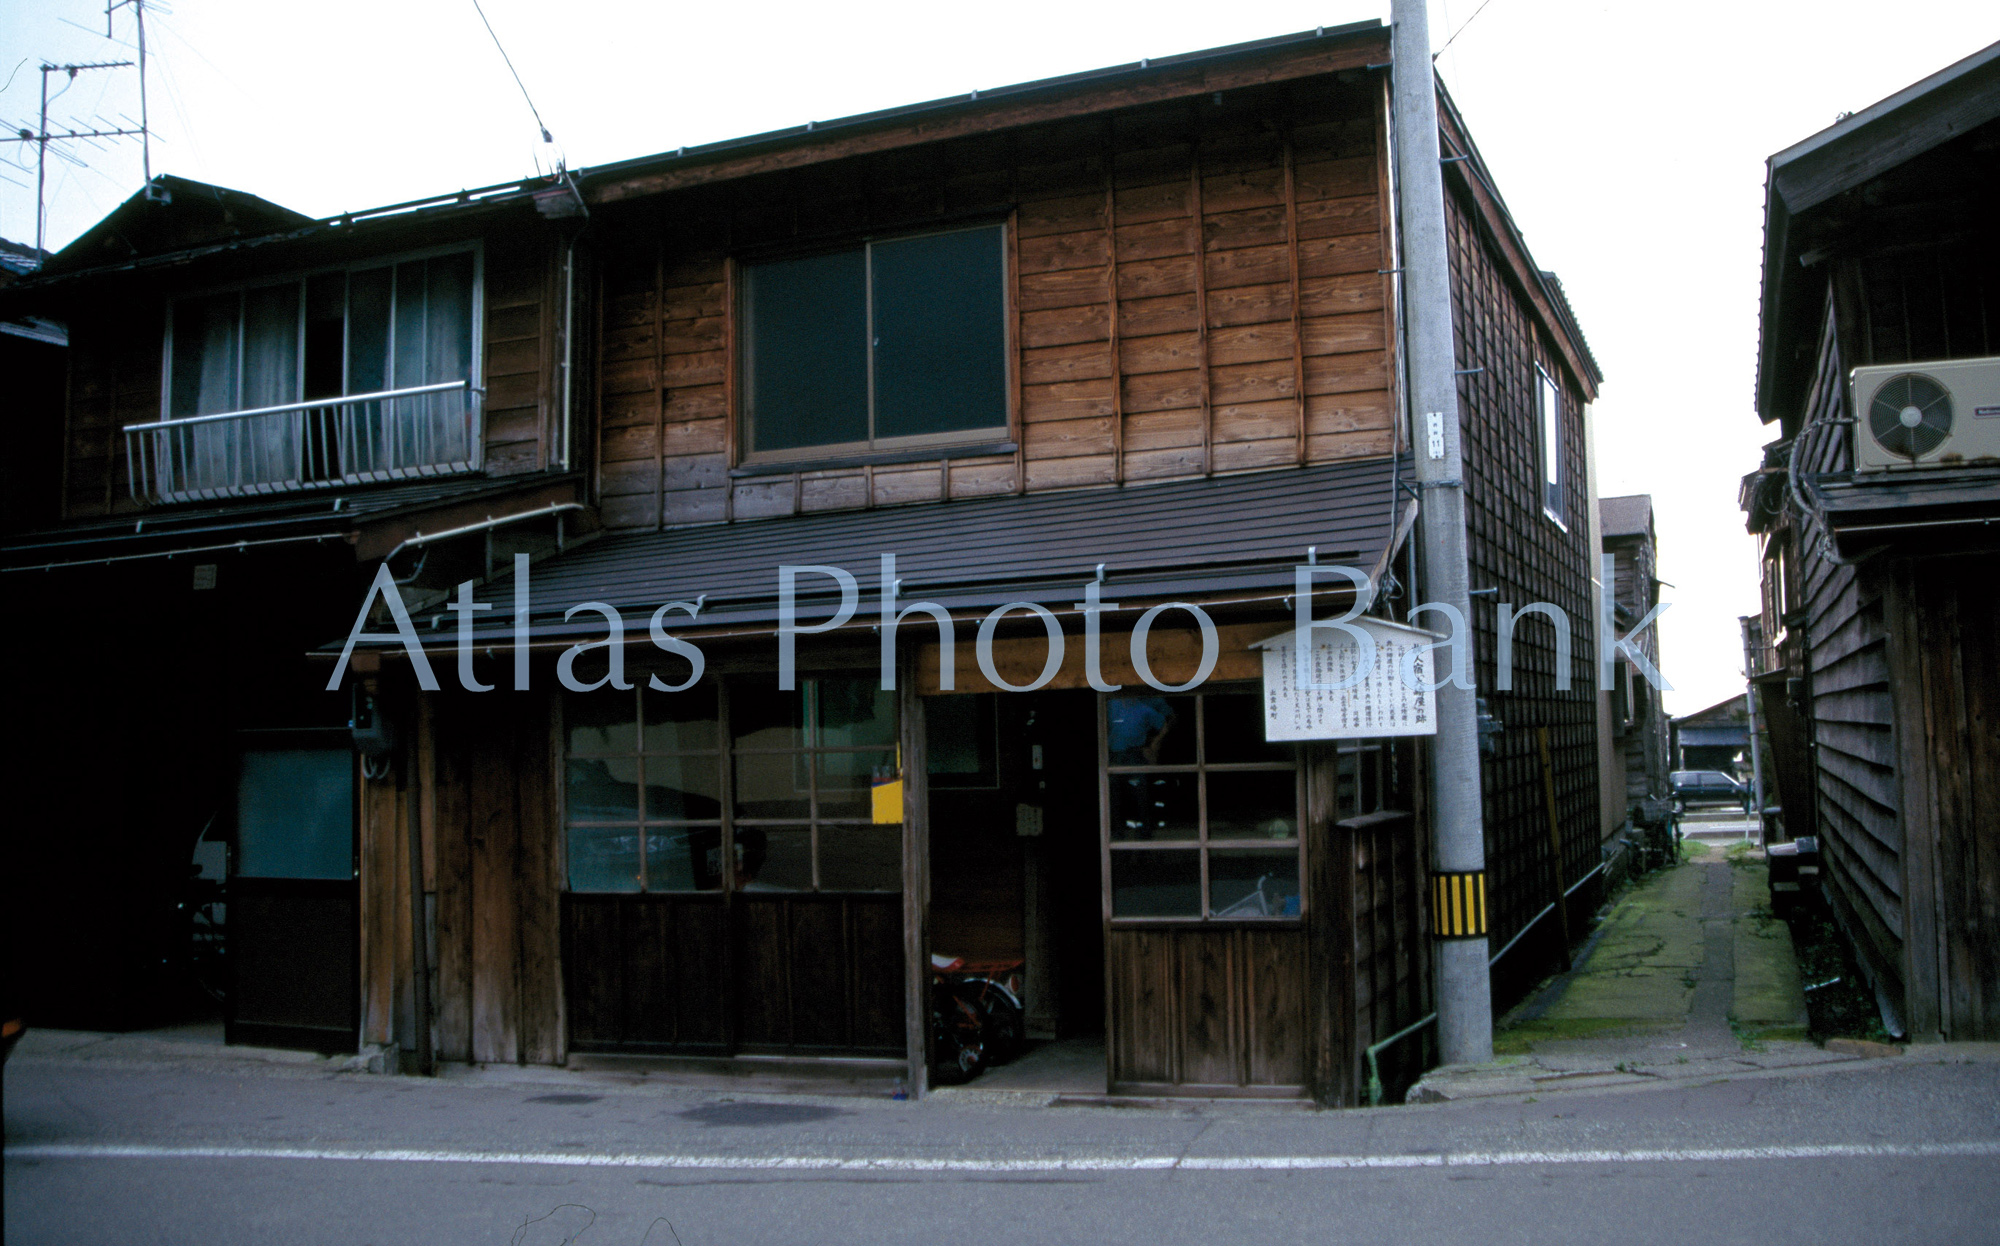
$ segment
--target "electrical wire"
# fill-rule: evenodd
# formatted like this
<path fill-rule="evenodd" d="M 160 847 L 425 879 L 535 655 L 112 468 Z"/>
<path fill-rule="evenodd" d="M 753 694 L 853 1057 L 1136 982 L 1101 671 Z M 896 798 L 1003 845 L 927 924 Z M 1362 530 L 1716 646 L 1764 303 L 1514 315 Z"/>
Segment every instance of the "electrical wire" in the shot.
<path fill-rule="evenodd" d="M 470 0 L 502 57 L 529 107 L 534 117 L 544 142 L 554 144 L 554 139 L 542 118 L 518 72 L 513 65 L 498 36 L 484 12 L 479 0 Z"/>
<path fill-rule="evenodd" d="M 1433 55 L 1433 63 L 1437 60 L 1478 16 L 1482 13 L 1493 0 L 1484 0 L 1475 11 L 1447 40 Z"/>

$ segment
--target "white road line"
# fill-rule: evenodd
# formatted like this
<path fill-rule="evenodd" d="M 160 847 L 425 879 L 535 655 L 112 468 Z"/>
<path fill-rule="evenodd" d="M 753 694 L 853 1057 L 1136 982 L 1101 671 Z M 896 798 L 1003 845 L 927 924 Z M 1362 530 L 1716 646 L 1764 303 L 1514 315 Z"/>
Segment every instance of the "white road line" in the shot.
<path fill-rule="evenodd" d="M 6 1147 L 4 1159 L 183 1159 L 351 1161 L 739 1171 L 974 1173 L 1339 1170 L 1637 1163 L 1733 1162 L 1781 1160 L 2000 1157 L 2000 1140 L 1938 1144 L 1849 1144 L 1572 1151 L 1459 1152 L 1428 1154 L 1195 1157 L 1102 1155 L 1034 1158 L 971 1158 L 699 1155 L 644 1153 L 487 1152 L 467 1150 L 382 1148 L 148 1145 L 144 1144 L 35 1144 Z"/>

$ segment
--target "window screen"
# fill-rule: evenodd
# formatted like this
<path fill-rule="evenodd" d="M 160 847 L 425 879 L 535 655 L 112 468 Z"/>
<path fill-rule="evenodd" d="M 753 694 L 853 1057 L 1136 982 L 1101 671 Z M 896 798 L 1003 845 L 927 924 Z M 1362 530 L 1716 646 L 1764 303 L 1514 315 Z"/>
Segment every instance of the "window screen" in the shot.
<path fill-rule="evenodd" d="M 842 448 L 856 451 L 911 444 L 914 439 L 987 436 L 1005 429 L 1007 417 L 1003 230 L 993 226 L 872 242 L 839 252 L 747 265 L 743 271 L 746 443 L 754 455 Z"/>

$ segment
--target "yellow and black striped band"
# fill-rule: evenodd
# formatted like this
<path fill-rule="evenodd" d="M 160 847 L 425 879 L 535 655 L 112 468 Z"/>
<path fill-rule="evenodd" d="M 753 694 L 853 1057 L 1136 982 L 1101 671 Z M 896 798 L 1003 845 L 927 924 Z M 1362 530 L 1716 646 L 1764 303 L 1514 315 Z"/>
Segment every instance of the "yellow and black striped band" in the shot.
<path fill-rule="evenodd" d="M 1441 872 L 1432 874 L 1433 935 L 1442 938 L 1485 937 L 1488 930 L 1484 871 L 1472 872 Z"/>

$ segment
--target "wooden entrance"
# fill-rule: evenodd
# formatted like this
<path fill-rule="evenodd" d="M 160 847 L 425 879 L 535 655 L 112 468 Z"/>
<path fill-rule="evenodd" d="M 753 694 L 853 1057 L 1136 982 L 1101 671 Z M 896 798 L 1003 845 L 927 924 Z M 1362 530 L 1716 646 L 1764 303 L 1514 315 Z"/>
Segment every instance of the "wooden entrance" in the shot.
<path fill-rule="evenodd" d="M 354 1050 L 359 1025 L 358 888 L 355 873 L 355 760 L 345 732 L 275 731 L 244 733 L 239 746 L 227 926 L 232 981 L 225 1027 L 227 1041 L 334 1051 Z"/>
<path fill-rule="evenodd" d="M 561 956 L 571 1050 L 717 1056 L 744 1054 L 902 1058 L 906 1055 L 902 827 L 872 821 L 873 778 L 896 768 L 897 700 L 867 679 L 839 674 L 804 678 L 789 692 L 764 673 L 709 681 L 672 693 L 609 690 L 565 696 L 561 707 L 567 888 L 561 899 Z"/>
<path fill-rule="evenodd" d="M 1256 693 L 1226 686 L 1216 691 L 1171 696 L 1124 693 L 1100 699 L 1099 722 L 1109 1078 L 1111 1093 L 1292 1098 L 1309 1094 L 1306 989 L 1309 963 L 1303 866 L 1305 778 L 1294 747 L 1265 743 Z"/>

